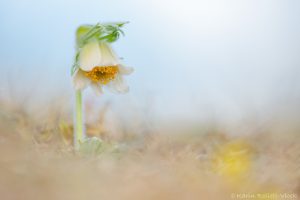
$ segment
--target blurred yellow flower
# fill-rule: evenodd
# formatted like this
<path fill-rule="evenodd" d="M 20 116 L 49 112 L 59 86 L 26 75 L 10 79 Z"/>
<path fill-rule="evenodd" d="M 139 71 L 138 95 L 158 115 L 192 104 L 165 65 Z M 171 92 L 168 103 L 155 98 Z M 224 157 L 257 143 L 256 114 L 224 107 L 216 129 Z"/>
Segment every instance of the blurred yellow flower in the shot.
<path fill-rule="evenodd" d="M 213 160 L 213 169 L 218 173 L 230 179 L 231 180 L 239 180 L 239 179 L 244 177 L 250 171 L 252 164 L 252 160 L 253 152 L 249 145 L 246 143 L 242 141 L 235 141 L 221 146 L 215 154 Z"/>
<path fill-rule="evenodd" d="M 104 41 L 100 41 L 95 39 L 90 41 L 82 47 L 79 52 L 78 63 L 78 68 L 73 75 L 73 85 L 76 90 L 81 90 L 90 85 L 93 90 L 98 95 L 102 93 L 102 87 L 106 86 L 114 92 L 123 93 L 127 92 L 129 88 L 128 87 L 123 78 L 123 75 L 127 75 L 132 73 L 134 69 L 122 65 L 120 60 L 115 53 L 109 43 Z"/>

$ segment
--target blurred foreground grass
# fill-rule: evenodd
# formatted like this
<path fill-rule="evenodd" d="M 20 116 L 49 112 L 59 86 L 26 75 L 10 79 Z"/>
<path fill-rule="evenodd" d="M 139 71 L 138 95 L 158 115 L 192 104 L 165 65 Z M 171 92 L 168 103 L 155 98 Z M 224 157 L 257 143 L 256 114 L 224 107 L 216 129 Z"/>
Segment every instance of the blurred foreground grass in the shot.
<path fill-rule="evenodd" d="M 298 132 L 273 132 L 274 128 L 242 136 L 232 136 L 220 127 L 211 127 L 204 130 L 191 127 L 191 131 L 179 131 L 176 127 L 162 131 L 158 129 L 148 130 L 146 134 L 141 134 L 139 129 L 119 129 L 119 137 L 111 136 L 103 120 L 105 116 L 105 108 L 101 109 L 93 122 L 87 125 L 87 132 L 89 136 L 102 137 L 103 145 L 97 155 L 79 154 L 74 153 L 72 145 L 72 115 L 70 109 L 64 105 L 63 100 L 51 102 L 51 107 L 44 107 L 35 111 L 27 106 L 2 100 L 0 104 L 0 199 L 7 200 L 16 199 L 29 200 L 42 199 L 75 200 L 79 199 L 140 200 L 154 200 L 239 199 L 299 199 L 300 191 L 300 136 Z"/>

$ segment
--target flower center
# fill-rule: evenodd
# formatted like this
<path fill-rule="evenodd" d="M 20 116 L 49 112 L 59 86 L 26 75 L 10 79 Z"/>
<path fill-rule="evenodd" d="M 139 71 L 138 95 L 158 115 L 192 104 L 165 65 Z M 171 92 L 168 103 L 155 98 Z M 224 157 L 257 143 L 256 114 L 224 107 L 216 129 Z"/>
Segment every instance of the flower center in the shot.
<path fill-rule="evenodd" d="M 106 84 L 113 80 L 118 72 L 118 67 L 116 66 L 97 66 L 93 68 L 92 71 L 85 72 L 85 75 L 90 79 L 95 82 L 99 82 L 102 84 Z"/>

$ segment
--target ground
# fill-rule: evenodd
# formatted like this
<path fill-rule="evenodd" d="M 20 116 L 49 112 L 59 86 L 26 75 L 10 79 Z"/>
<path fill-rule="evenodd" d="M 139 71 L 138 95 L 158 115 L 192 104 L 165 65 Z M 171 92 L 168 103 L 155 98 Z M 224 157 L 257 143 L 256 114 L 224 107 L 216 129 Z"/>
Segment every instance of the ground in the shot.
<path fill-rule="evenodd" d="M 70 200 L 92 199 L 127 200 L 179 200 L 218 199 L 222 200 L 233 199 L 300 199 L 300 136 L 298 131 L 283 132 L 276 131 L 272 128 L 254 133 L 243 135 L 232 135 L 220 127 L 214 127 L 202 129 L 198 127 L 188 130 L 177 131 L 169 129 L 164 133 L 155 129 L 149 131 L 145 134 L 139 134 L 132 130 L 117 138 L 102 132 L 103 124 L 94 121 L 93 124 L 87 124 L 87 133 L 91 136 L 102 138 L 100 146 L 95 150 L 76 152 L 72 146 L 72 120 L 69 120 L 71 111 L 65 111 L 59 106 L 44 111 L 43 115 L 39 112 L 28 111 L 22 106 L 15 106 L 3 101 L 1 106 L 0 141 L 0 191 L 1 199 L 8 200 L 22 199 L 23 200 L 47 199 Z"/>

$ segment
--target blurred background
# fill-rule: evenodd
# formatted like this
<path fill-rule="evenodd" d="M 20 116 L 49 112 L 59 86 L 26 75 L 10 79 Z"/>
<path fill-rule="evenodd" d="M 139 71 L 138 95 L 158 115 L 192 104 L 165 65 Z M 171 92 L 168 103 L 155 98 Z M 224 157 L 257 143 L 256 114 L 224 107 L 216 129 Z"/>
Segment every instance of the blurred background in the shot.
<path fill-rule="evenodd" d="M 237 0 L 184 0 L 153 0 L 149 1 L 143 0 L 91 0 L 87 1 L 79 0 L 0 0 L 0 23 L 1 27 L 0 38 L 0 60 L 1 80 L 0 87 L 1 95 L 23 102 L 24 98 L 17 98 L 25 94 L 29 100 L 38 103 L 49 100 L 57 94 L 72 97 L 73 93 L 70 75 L 70 70 L 74 57 L 74 32 L 80 24 L 93 24 L 99 22 L 131 21 L 124 29 L 126 36 L 121 38 L 113 45 L 119 56 L 124 58 L 124 63 L 135 68 L 134 74 L 126 78 L 130 88 L 130 93 L 123 95 L 106 94 L 98 99 L 91 91 L 86 91 L 86 101 L 91 101 L 101 104 L 111 101 L 117 114 L 129 119 L 139 111 L 138 118 L 148 117 L 157 122 L 178 121 L 189 123 L 196 123 L 208 121 L 217 121 L 228 124 L 239 123 L 247 118 L 262 124 L 275 120 L 299 123 L 300 73 L 300 12 L 300 2 L 296 0 L 247 0 L 243 1 Z M 71 98 L 66 98 L 66 103 L 73 103 Z"/>

